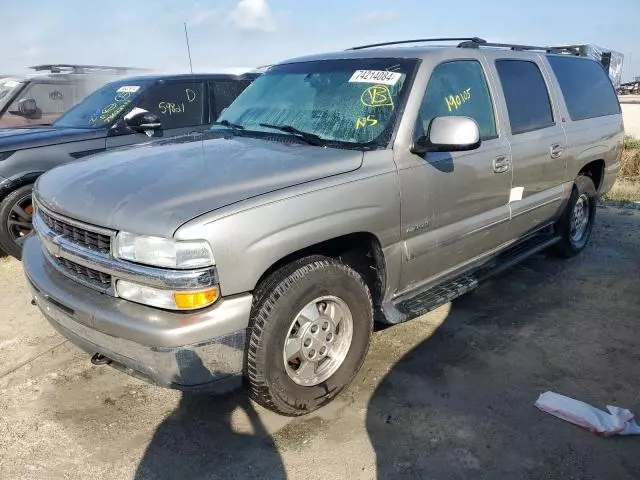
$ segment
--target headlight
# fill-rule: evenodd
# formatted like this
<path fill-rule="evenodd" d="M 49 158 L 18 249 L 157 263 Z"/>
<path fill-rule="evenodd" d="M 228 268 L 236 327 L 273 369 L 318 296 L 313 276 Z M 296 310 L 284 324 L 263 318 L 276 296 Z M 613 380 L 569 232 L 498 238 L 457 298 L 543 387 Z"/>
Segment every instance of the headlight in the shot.
<path fill-rule="evenodd" d="M 210 266 L 215 264 L 210 245 L 204 240 L 179 241 L 158 237 L 139 235 L 126 232 L 119 232 L 115 239 L 113 253 L 115 257 L 143 264 L 161 267 L 181 269 L 189 269 Z"/>
<path fill-rule="evenodd" d="M 116 283 L 116 290 L 119 297 L 138 303 L 160 308 L 174 310 L 193 310 L 206 307 L 216 302 L 219 296 L 219 291 L 217 287 L 211 287 L 205 290 L 193 291 L 173 291 L 163 290 L 119 279 Z"/>

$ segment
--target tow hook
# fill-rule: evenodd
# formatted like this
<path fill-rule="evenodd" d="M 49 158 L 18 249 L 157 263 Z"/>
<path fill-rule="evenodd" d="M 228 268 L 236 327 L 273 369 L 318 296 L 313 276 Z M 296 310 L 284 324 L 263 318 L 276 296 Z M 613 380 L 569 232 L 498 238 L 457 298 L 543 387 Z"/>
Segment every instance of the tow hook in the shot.
<path fill-rule="evenodd" d="M 99 353 L 95 353 L 91 358 L 91 363 L 94 365 L 107 365 L 112 363 L 112 360 L 104 355 L 103 355 Z"/>
<path fill-rule="evenodd" d="M 34 298 L 36 297 L 32 298 L 30 303 L 31 303 L 32 306 L 36 306 L 37 304 L 36 298 Z"/>

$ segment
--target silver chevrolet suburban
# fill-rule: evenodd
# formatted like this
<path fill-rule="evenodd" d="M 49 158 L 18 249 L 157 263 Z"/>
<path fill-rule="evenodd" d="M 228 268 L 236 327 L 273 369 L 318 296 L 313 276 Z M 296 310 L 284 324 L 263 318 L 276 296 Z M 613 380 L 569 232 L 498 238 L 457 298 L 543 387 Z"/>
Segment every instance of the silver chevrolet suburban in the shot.
<path fill-rule="evenodd" d="M 447 46 L 426 46 L 427 40 L 358 47 L 347 51 L 290 60 L 269 68 L 225 111 L 204 137 L 187 137 L 109 153 L 53 169 L 38 179 L 34 192 L 36 234 L 25 242 L 23 260 L 36 305 L 60 333 L 90 354 L 93 364 L 107 364 L 165 387 L 220 390 L 245 379 L 252 399 L 272 410 L 290 416 L 306 414 L 334 399 L 355 377 L 367 353 L 374 321 L 396 324 L 417 317 L 473 289 L 486 278 L 532 254 L 548 248 L 565 258 L 577 255 L 587 244 L 594 224 L 597 197 L 613 186 L 623 149 L 623 122 L 613 86 L 601 65 L 568 49 L 496 44 L 469 37 Z"/>

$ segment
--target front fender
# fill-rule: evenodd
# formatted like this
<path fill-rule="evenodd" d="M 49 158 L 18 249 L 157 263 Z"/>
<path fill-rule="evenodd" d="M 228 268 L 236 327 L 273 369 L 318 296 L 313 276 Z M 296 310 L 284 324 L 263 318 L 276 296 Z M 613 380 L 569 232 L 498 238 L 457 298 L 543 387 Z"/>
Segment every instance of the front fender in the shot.
<path fill-rule="evenodd" d="M 206 238 L 212 246 L 220 280 L 221 293 L 226 296 L 251 291 L 265 272 L 278 261 L 296 252 L 319 243 L 352 233 L 367 232 L 377 237 L 383 248 L 399 241 L 399 195 L 395 171 L 299 194 L 238 212 L 205 224 L 195 221 L 182 227 L 175 238 Z"/>

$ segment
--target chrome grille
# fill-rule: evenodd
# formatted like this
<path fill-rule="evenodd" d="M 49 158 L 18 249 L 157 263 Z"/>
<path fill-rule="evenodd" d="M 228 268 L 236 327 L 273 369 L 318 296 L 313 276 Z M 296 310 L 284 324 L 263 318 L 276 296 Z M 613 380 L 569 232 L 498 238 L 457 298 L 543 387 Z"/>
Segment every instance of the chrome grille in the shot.
<path fill-rule="evenodd" d="M 103 234 L 87 230 L 71 224 L 50 215 L 42 209 L 38 209 L 38 213 L 47 226 L 55 232 L 64 236 L 74 243 L 79 244 L 106 254 L 110 253 L 110 247 L 111 237 Z"/>
<path fill-rule="evenodd" d="M 111 275 L 83 266 L 61 257 L 58 257 L 53 260 L 72 277 L 80 276 L 84 280 L 103 289 L 111 287 Z"/>
<path fill-rule="evenodd" d="M 48 265 L 59 273 L 78 283 L 107 295 L 116 296 L 113 283 L 119 278 L 161 289 L 172 290 L 191 290 L 200 289 L 218 284 L 217 272 L 214 266 L 191 270 L 173 270 L 132 263 L 111 256 L 109 247 L 112 239 L 116 237 L 117 231 L 107 228 L 89 224 L 62 215 L 50 210 L 39 202 L 36 194 L 33 199 L 37 210 L 33 218 L 34 230 L 41 242 Z"/>

